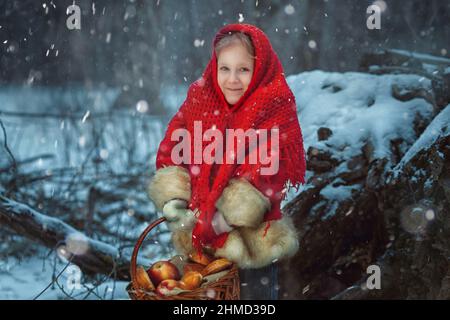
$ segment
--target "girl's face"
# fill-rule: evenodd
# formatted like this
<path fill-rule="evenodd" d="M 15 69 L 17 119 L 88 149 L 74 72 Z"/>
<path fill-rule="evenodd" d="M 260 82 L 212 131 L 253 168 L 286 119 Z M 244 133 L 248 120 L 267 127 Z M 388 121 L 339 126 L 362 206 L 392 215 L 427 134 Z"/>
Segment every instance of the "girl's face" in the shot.
<path fill-rule="evenodd" d="M 217 58 L 218 62 L 218 83 L 224 95 L 227 102 L 232 105 L 235 104 L 246 91 L 253 75 L 254 65 L 254 59 L 243 45 L 239 43 L 234 43 L 221 50 Z"/>

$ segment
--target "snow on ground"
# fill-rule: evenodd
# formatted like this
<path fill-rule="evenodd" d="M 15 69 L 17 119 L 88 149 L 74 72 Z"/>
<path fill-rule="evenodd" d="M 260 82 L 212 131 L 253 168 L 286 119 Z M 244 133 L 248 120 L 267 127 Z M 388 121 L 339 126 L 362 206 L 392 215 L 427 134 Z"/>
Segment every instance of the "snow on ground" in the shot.
<path fill-rule="evenodd" d="M 0 300 L 28 300 L 32 299 L 43 300 L 68 299 L 68 296 L 64 292 L 68 293 L 78 300 L 91 300 L 129 299 L 125 288 L 129 282 L 119 281 L 115 282 L 111 280 L 105 281 L 96 288 L 91 282 L 84 283 L 84 279 L 79 272 L 78 266 L 68 264 L 63 258 L 51 256 L 47 258 L 43 258 L 45 251 L 40 254 L 21 261 L 20 262 L 10 257 L 7 261 L 0 261 Z M 47 286 L 52 283 L 52 279 L 61 274 L 56 283 L 49 287 Z"/>

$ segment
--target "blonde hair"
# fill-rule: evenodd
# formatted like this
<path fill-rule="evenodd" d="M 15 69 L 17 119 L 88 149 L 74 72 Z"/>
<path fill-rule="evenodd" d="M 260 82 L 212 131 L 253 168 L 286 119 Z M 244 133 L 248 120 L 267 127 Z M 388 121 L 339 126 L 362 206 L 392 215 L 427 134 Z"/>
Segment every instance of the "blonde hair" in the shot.
<path fill-rule="evenodd" d="M 254 47 L 251 40 L 249 36 L 242 32 L 230 32 L 227 34 L 223 35 L 221 39 L 216 44 L 214 49 L 215 49 L 216 56 L 218 56 L 221 50 L 231 45 L 238 43 L 243 45 L 246 49 L 249 54 L 253 57 L 255 56 Z"/>

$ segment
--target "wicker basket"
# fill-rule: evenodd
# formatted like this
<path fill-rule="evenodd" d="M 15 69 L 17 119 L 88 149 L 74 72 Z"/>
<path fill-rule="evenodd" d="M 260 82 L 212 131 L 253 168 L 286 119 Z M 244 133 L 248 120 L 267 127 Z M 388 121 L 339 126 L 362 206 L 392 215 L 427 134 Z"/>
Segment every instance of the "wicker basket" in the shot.
<path fill-rule="evenodd" d="M 131 281 L 126 288 L 131 299 L 136 300 L 240 300 L 240 283 L 237 265 L 233 264 L 232 268 L 224 275 L 218 279 L 194 290 L 180 293 L 176 295 L 166 296 L 161 296 L 138 288 L 136 276 L 137 262 L 137 258 L 139 250 L 144 240 L 150 231 L 158 225 L 167 219 L 163 217 L 150 224 L 141 234 L 134 248 L 132 256 L 130 269 Z"/>

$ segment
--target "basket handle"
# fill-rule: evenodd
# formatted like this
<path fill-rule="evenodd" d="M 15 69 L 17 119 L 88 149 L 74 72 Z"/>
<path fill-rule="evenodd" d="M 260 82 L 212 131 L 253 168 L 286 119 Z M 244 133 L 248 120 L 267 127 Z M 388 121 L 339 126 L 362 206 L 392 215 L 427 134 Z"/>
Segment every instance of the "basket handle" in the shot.
<path fill-rule="evenodd" d="M 137 259 L 138 253 L 143 242 L 150 231 L 158 225 L 163 222 L 167 220 L 165 217 L 161 217 L 153 222 L 148 226 L 146 228 L 142 233 L 138 239 L 133 251 L 131 259 L 130 271 L 132 283 L 134 288 L 137 288 L 136 284 L 137 284 L 136 272 L 137 266 Z"/>

